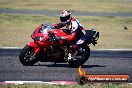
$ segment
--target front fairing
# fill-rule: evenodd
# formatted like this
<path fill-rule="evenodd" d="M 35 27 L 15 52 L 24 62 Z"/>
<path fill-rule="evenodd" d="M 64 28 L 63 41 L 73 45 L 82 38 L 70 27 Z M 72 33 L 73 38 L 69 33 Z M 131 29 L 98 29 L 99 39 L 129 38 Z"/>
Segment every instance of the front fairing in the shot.
<path fill-rule="evenodd" d="M 31 36 L 34 41 L 44 41 L 48 39 L 48 33 L 50 30 L 54 30 L 52 25 L 49 23 L 45 24 L 41 24 L 43 25 L 37 27 L 35 31 L 33 32 Z"/>

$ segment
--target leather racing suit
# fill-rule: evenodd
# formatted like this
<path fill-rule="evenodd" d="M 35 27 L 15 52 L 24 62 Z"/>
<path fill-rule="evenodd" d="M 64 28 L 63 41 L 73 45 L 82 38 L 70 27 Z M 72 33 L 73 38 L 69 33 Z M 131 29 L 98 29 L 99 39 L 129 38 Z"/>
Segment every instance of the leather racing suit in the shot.
<path fill-rule="evenodd" d="M 80 23 L 76 18 L 71 18 L 71 20 L 69 24 L 64 23 L 54 24 L 54 28 L 58 29 L 64 27 L 66 27 L 66 30 L 70 32 L 69 33 L 68 36 L 63 36 L 63 39 L 67 41 L 68 41 L 72 42 L 71 41 L 75 42 L 81 38 L 83 35 L 84 37 L 84 34 L 85 32 L 83 27 Z"/>

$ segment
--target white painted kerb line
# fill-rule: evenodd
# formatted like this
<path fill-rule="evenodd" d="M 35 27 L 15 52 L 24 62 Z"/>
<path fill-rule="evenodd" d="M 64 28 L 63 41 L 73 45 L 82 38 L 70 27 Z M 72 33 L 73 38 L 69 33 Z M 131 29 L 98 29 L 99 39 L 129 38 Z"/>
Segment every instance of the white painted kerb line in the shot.
<path fill-rule="evenodd" d="M 2 83 L 9 84 L 58 84 L 56 83 L 49 82 L 37 81 L 6 81 Z"/>

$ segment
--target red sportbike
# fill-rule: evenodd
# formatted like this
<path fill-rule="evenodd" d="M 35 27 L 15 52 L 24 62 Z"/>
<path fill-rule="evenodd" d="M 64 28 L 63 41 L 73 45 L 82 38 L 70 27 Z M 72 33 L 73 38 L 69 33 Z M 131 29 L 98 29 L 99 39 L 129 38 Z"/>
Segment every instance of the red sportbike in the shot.
<path fill-rule="evenodd" d="M 73 49 L 73 52 L 71 53 L 71 48 L 74 44 L 74 42 L 66 41 L 66 42 L 59 40 L 59 41 L 57 40 L 59 36 L 67 36 L 68 34 L 68 32 L 64 29 L 53 29 L 53 25 L 49 23 L 45 24 L 43 24 L 37 27 L 35 31 L 33 32 L 31 36 L 34 41 L 35 42 L 29 42 L 22 50 L 19 56 L 19 59 L 22 64 L 27 66 L 32 65 L 39 61 L 42 62 L 52 62 L 56 63 L 63 62 L 68 62 L 71 67 L 78 67 L 84 64 L 88 59 L 90 55 L 90 51 L 89 44 L 95 44 L 98 42 L 96 42 L 99 36 L 99 34 L 100 33 L 96 32 L 95 33 L 91 39 L 85 44 L 80 48 L 76 50 Z M 72 54 L 70 56 L 69 58 L 69 54 Z"/>

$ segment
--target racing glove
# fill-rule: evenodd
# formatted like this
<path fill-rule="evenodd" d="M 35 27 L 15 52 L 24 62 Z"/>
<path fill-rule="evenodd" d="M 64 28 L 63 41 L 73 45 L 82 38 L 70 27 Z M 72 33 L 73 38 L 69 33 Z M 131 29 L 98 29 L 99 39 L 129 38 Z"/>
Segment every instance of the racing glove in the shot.
<path fill-rule="evenodd" d="M 66 26 L 66 22 L 61 22 L 59 23 L 55 26 L 53 27 L 56 29 L 62 28 L 62 27 Z"/>

